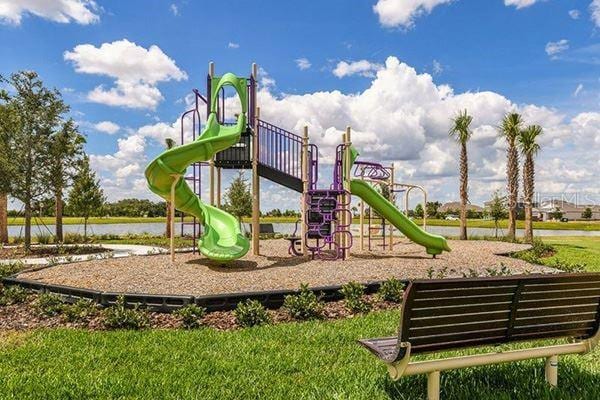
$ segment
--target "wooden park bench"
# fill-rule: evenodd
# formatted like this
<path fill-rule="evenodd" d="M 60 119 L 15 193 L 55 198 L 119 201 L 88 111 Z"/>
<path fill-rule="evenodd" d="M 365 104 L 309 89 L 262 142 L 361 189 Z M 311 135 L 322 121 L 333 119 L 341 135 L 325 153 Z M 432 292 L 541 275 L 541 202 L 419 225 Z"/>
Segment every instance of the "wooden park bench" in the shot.
<path fill-rule="evenodd" d="M 552 386 L 557 386 L 558 356 L 566 354 L 583 354 L 591 351 L 600 341 L 600 273 L 577 274 L 532 275 L 486 278 L 434 280 L 421 280 L 410 282 L 404 296 L 399 333 L 394 337 L 366 339 L 358 341 L 385 363 L 392 379 L 419 374 L 428 374 L 427 390 L 429 399 L 439 399 L 440 371 L 545 357 L 545 380 Z M 411 362 L 411 356 L 419 354 L 469 348 L 484 345 L 496 345 L 524 341 L 531 341 L 552 338 L 570 338 L 570 343 L 547 346 L 533 346 L 526 349 L 507 351 L 498 348 L 494 352 L 467 356 Z"/>

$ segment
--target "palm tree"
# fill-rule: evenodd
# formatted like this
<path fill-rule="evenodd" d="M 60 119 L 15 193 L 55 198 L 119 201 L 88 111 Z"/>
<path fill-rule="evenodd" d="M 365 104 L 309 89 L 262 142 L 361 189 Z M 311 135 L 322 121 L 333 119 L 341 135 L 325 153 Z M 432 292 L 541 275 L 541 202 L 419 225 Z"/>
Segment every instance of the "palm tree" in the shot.
<path fill-rule="evenodd" d="M 452 121 L 454 122 L 449 132 L 449 136 L 454 137 L 461 147 L 460 160 L 460 196 L 461 200 L 460 221 L 460 240 L 467 240 L 467 231 L 466 220 L 468 197 L 468 168 L 467 143 L 472 134 L 470 127 L 473 119 L 472 116 L 468 115 L 466 108 L 463 112 L 459 112 Z"/>
<path fill-rule="evenodd" d="M 518 152 L 516 144 L 517 139 L 520 134 L 521 128 L 523 121 L 521 115 L 517 113 L 509 113 L 503 118 L 500 129 L 500 134 L 504 137 L 508 144 L 507 153 L 507 182 L 509 218 L 508 229 L 508 236 L 513 239 L 516 237 L 516 213 L 518 197 L 519 180 L 519 163 Z"/>
<path fill-rule="evenodd" d="M 542 127 L 538 125 L 531 125 L 521 131 L 518 137 L 518 142 L 521 153 L 524 157 L 523 174 L 523 184 L 525 208 L 525 242 L 533 243 L 532 205 L 535 183 L 534 158 L 541 146 L 537 143 L 537 139 L 543 132 Z"/>

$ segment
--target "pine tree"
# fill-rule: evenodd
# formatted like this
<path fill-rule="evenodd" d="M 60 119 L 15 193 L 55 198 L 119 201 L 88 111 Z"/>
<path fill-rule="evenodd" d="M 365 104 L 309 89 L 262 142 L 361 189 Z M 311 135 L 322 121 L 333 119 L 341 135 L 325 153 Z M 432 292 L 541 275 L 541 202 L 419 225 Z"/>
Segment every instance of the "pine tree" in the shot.
<path fill-rule="evenodd" d="M 237 217 L 241 224 L 242 217 L 252 215 L 252 196 L 248 182 L 243 172 L 239 172 L 237 177 L 233 179 L 225 194 L 225 203 L 223 207 L 226 211 Z"/>
<path fill-rule="evenodd" d="M 89 217 L 100 215 L 105 201 L 104 194 L 94 171 L 90 170 L 89 159 L 86 155 L 82 160 L 80 168 L 74 179 L 73 185 L 68 200 L 68 205 L 72 213 L 76 215 L 84 218 L 84 238 L 87 238 L 87 226 Z"/>

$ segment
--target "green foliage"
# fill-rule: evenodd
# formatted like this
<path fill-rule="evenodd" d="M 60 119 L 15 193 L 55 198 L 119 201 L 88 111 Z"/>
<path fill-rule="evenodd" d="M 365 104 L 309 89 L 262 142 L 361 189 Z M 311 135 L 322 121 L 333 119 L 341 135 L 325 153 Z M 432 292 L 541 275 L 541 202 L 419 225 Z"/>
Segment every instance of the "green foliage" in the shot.
<path fill-rule="evenodd" d="M 547 257 L 551 256 L 555 253 L 555 249 L 552 245 L 544 243 L 541 239 L 535 238 L 532 244 L 532 248 L 528 250 L 519 252 L 514 255 L 515 257 L 534 264 L 541 264 L 543 263 L 541 259 Z"/>
<path fill-rule="evenodd" d="M 145 199 L 136 199 L 132 198 L 130 199 L 124 199 L 111 203 L 107 203 L 104 208 L 104 214 L 109 216 L 132 217 L 166 217 L 166 202 L 163 201 L 155 202 Z"/>
<path fill-rule="evenodd" d="M 86 322 L 99 313 L 99 308 L 97 304 L 92 301 L 85 299 L 80 299 L 72 304 L 64 304 L 61 311 L 66 322 Z"/>
<path fill-rule="evenodd" d="M 267 311 L 259 301 L 248 299 L 239 303 L 233 313 L 238 324 L 243 327 L 249 327 L 263 325 L 271 323 L 271 318 Z"/>
<path fill-rule="evenodd" d="M 64 234 L 63 243 L 66 244 L 79 244 L 84 243 L 88 240 L 82 234 L 73 232 L 68 232 Z"/>
<path fill-rule="evenodd" d="M 192 329 L 197 328 L 201 326 L 201 319 L 206 315 L 206 309 L 198 306 L 194 304 L 189 304 L 173 312 L 173 314 L 177 316 L 181 319 L 182 326 L 187 329 Z"/>
<path fill-rule="evenodd" d="M 69 195 L 68 207 L 74 213 L 84 218 L 84 238 L 87 237 L 87 222 L 90 216 L 100 215 L 105 201 L 104 194 L 95 173 L 90 169 L 89 160 L 86 156 L 82 161 L 78 172 L 74 179 L 73 187 Z"/>
<path fill-rule="evenodd" d="M 424 211 L 423 207 L 421 203 L 420 203 L 416 205 L 414 211 L 414 216 L 417 218 L 423 218 L 424 216 Z"/>
<path fill-rule="evenodd" d="M 59 91 L 46 88 L 36 72 L 30 71 L 21 71 L 6 78 L 0 75 L 0 84 L 4 84 L 10 87 L 10 93 L 3 89 L 0 99 L 0 134 L 3 140 L 3 145 L 8 152 L 12 166 L 10 173 L 10 195 L 23 203 L 26 221 L 25 236 L 25 246 L 29 250 L 31 242 L 31 220 L 34 202 L 48 196 L 49 188 L 48 175 L 42 171 L 48 171 L 48 167 L 51 163 L 51 153 L 50 148 L 53 134 L 63 126 L 63 116 L 69 109 L 62 99 Z M 0 186 L 6 186 L 4 181 Z"/>
<path fill-rule="evenodd" d="M 382 283 L 378 291 L 379 296 L 385 301 L 397 303 L 401 303 L 403 299 L 404 289 L 404 284 L 399 280 L 395 278 L 390 278 Z"/>
<path fill-rule="evenodd" d="M 50 234 L 44 233 L 40 233 L 36 235 L 36 239 L 39 244 L 49 244 L 53 243 L 54 239 L 54 236 Z"/>
<path fill-rule="evenodd" d="M 430 201 L 426 203 L 426 209 L 428 218 L 434 218 L 438 217 L 438 209 L 443 205 L 438 201 L 432 202 Z"/>
<path fill-rule="evenodd" d="M 245 216 L 250 216 L 252 213 L 252 196 L 249 185 L 243 171 L 241 171 L 236 178 L 234 178 L 226 192 L 224 197 L 225 201 L 223 208 L 226 211 L 237 217 L 241 222 L 241 218 Z"/>
<path fill-rule="evenodd" d="M 62 313 L 64 304 L 61 297 L 55 294 L 49 293 L 41 293 L 36 299 L 33 304 L 36 311 L 39 315 L 49 317 L 57 315 Z"/>
<path fill-rule="evenodd" d="M 12 262 L 14 263 L 0 264 L 0 280 L 1 280 L 16 273 L 20 271 L 24 268 L 24 264 L 20 262 Z"/>
<path fill-rule="evenodd" d="M 343 285 L 339 291 L 343 296 L 345 300 L 345 304 L 347 308 L 354 312 L 360 313 L 364 313 L 368 312 L 371 308 L 371 304 L 364 300 L 363 296 L 365 288 L 362 284 L 352 281 Z"/>
<path fill-rule="evenodd" d="M 503 196 L 501 196 L 499 191 L 495 191 L 486 211 L 489 216 L 491 217 L 494 222 L 495 232 L 495 236 L 498 237 L 499 221 L 507 217 L 508 213 L 506 205 L 506 198 Z"/>
<path fill-rule="evenodd" d="M 584 263 L 573 263 L 569 262 L 559 259 L 555 259 L 551 261 L 546 265 L 555 268 L 567 273 L 579 273 L 587 271 L 587 265 Z"/>
<path fill-rule="evenodd" d="M 583 212 L 582 211 L 581 218 L 589 220 L 590 219 L 593 217 L 593 212 L 591 208 L 587 206 Z"/>
<path fill-rule="evenodd" d="M 321 317 L 323 306 L 323 304 L 315 293 L 309 289 L 307 284 L 302 284 L 300 288 L 300 293 L 296 295 L 287 295 L 284 299 L 283 307 L 293 319 L 300 320 L 304 320 L 315 319 Z"/>
<path fill-rule="evenodd" d="M 563 218 L 564 214 L 559 207 L 556 207 L 553 211 L 549 213 L 549 216 L 551 219 L 560 221 Z"/>
<path fill-rule="evenodd" d="M 27 290 L 19 286 L 13 285 L 12 286 L 4 287 L 0 292 L 0 306 L 16 304 L 25 302 L 29 294 Z"/>
<path fill-rule="evenodd" d="M 112 329 L 142 329 L 148 327 L 150 323 L 149 316 L 144 310 L 140 310 L 137 305 L 133 308 L 127 308 L 125 304 L 125 300 L 123 296 L 119 296 L 114 305 L 106 308 L 103 312 L 103 318 L 105 326 Z"/>

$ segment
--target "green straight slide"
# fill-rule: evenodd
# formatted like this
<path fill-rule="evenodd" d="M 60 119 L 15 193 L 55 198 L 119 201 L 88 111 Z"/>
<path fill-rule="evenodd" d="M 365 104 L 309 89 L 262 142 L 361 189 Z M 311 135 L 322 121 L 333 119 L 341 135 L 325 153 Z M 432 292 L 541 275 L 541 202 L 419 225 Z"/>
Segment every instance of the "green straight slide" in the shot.
<path fill-rule="evenodd" d="M 425 247 L 428 254 L 435 255 L 440 254 L 444 251 L 451 251 L 444 237 L 437 235 L 431 234 L 422 229 L 411 220 L 404 215 L 394 204 L 383 197 L 372 185 L 365 181 L 358 179 L 352 179 L 350 182 L 350 188 L 351 194 L 359 197 L 404 234 L 408 238 L 414 242 Z"/>
<path fill-rule="evenodd" d="M 146 169 L 145 174 L 150 190 L 164 199 L 170 202 L 171 194 L 171 187 L 175 182 L 174 195 L 175 208 L 185 213 L 193 215 L 203 224 L 204 230 L 202 237 L 198 240 L 198 247 L 201 253 L 211 259 L 223 262 L 234 260 L 244 256 L 249 248 L 249 241 L 242 235 L 239 222 L 234 216 L 216 207 L 203 203 L 187 184 L 184 175 L 189 165 L 197 162 L 210 160 L 214 154 L 235 145 L 239 140 L 241 134 L 246 128 L 247 98 L 246 79 L 228 73 L 220 77 L 214 77 L 211 82 L 211 110 L 205 128 L 199 137 L 194 142 L 169 149 L 164 152 L 151 162 Z M 226 126 L 219 124 L 216 113 L 218 99 L 217 95 L 223 86 L 233 86 L 238 94 L 243 111 L 238 116 L 236 125 Z"/>

